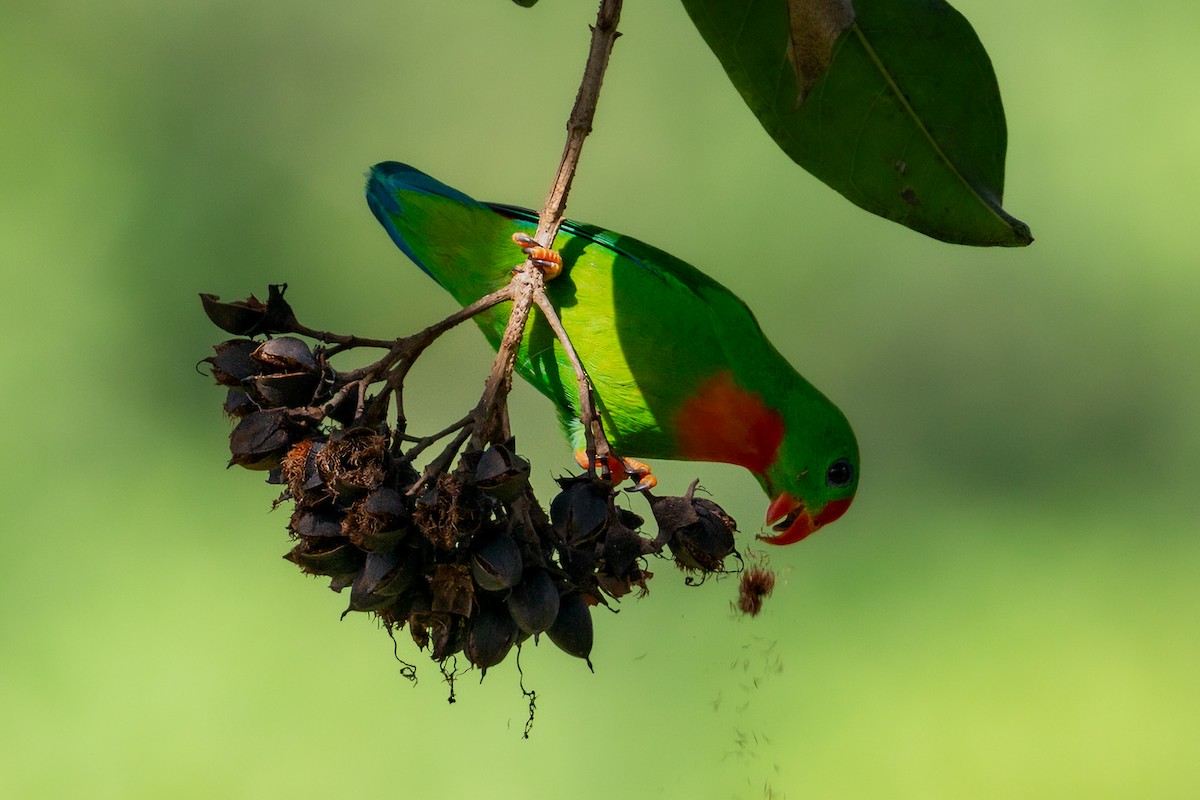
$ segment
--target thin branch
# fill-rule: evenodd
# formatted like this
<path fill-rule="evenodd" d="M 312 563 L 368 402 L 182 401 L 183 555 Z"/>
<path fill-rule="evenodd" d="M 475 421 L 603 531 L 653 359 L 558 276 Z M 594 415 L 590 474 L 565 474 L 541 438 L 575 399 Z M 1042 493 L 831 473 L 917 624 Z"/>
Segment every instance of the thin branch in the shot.
<path fill-rule="evenodd" d="M 588 471 L 595 475 L 596 465 L 600 461 L 602 474 L 608 475 L 608 460 L 611 450 L 596 405 L 594 392 L 590 377 L 583 365 L 554 307 L 544 291 L 535 291 L 534 300 L 557 336 L 575 373 L 579 400 L 579 417 L 584 429 L 586 449 L 589 459 Z"/>
<path fill-rule="evenodd" d="M 540 216 L 536 238 L 543 247 L 551 247 L 563 218 L 570 189 L 578 164 L 584 140 L 591 130 L 603 78 L 615 39 L 623 0 L 601 0 L 582 80 L 567 126 L 567 139 L 556 176 Z M 514 287 L 513 308 L 477 410 L 478 417 L 471 447 L 481 447 L 484 443 L 505 440 L 510 436 L 507 401 L 514 361 L 534 299 L 540 293 L 544 298 L 544 280 L 541 270 L 527 259 L 508 285 Z M 589 434 L 589 454 L 595 447 Z M 559 338 L 567 339 L 564 330 Z"/>
<path fill-rule="evenodd" d="M 470 305 L 417 333 L 407 339 L 415 342 L 414 349 L 410 356 L 414 359 L 426 347 L 441 335 L 465 321 L 503 302 L 511 300 L 515 294 L 511 283 L 477 300 Z"/>
<path fill-rule="evenodd" d="M 591 130 L 602 82 L 616 38 L 620 35 L 617 29 L 622 8 L 622 0 L 601 0 L 596 23 L 592 28 L 591 45 L 580 88 L 567 123 L 567 139 L 556 177 L 540 216 L 536 238 L 543 247 L 551 247 L 564 215 L 568 196 L 577 167 L 584 140 Z"/>
<path fill-rule="evenodd" d="M 430 445 L 448 435 L 471 425 L 474 419 L 473 415 L 469 414 L 453 424 L 438 432 L 422 438 L 404 437 L 416 443 L 406 452 L 406 457 L 410 460 L 414 459 Z"/>
<path fill-rule="evenodd" d="M 446 471 L 472 432 L 471 426 L 463 426 L 457 435 L 443 450 L 436 458 L 427 465 L 421 476 L 406 492 L 410 496 L 420 494 L 432 479 Z"/>
<path fill-rule="evenodd" d="M 511 437 L 507 409 L 507 396 L 511 386 L 511 373 L 516 353 L 521 341 L 528 318 L 535 288 L 542 286 L 542 273 L 536 268 L 527 265 L 527 269 L 514 275 L 509 287 L 514 287 L 515 296 L 512 310 L 482 395 L 474 412 L 476 419 L 471 445 L 472 449 L 481 449 L 485 443 L 503 441 Z"/>

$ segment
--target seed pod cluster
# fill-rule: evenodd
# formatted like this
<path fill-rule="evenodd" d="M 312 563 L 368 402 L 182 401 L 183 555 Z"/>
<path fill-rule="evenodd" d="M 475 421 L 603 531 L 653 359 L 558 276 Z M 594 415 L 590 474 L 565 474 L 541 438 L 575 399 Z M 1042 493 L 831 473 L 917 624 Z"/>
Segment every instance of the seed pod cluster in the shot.
<path fill-rule="evenodd" d="M 458 654 L 485 673 L 530 637 L 545 636 L 560 649 L 589 663 L 594 637 L 592 610 L 633 592 L 647 593 L 648 558 L 668 548 L 681 568 L 705 574 L 724 571 L 725 558 L 733 553 L 733 522 L 714 502 L 694 497 L 695 483 L 684 497 L 648 497 L 660 531 L 656 539 L 642 533 L 643 518 L 617 503 L 612 484 L 590 475 L 561 478 L 547 513 L 538 503 L 529 482 L 531 468 L 510 440 L 455 454 L 466 437 L 422 469 L 413 462 L 439 436 L 421 440 L 406 435 L 401 390 L 408 366 L 395 359 L 396 348 L 373 367 L 342 372 L 330 365 L 329 354 L 355 348 L 354 337 L 329 337 L 338 343 L 334 350 L 303 340 L 316 336 L 297 322 L 279 287 L 271 287 L 270 300 L 224 303 L 209 294 L 201 297 L 212 321 L 238 337 L 219 344 L 206 362 L 217 383 L 227 388 L 224 411 L 237 422 L 230 437 L 231 464 L 267 472 L 269 482 L 282 486 L 281 501 L 294 503 L 288 527 L 295 546 L 284 556 L 307 574 L 328 577 L 332 589 L 348 597 L 347 611 L 374 614 L 392 631 L 406 628 L 416 644 L 439 663 Z"/>

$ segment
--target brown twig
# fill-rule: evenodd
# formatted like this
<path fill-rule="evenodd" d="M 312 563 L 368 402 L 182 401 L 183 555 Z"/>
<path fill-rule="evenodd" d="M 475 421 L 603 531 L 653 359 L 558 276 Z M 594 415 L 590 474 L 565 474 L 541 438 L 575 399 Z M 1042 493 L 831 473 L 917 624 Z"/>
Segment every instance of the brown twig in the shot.
<path fill-rule="evenodd" d="M 476 410 L 477 420 L 471 447 L 508 439 L 510 435 L 507 408 L 507 398 L 514 361 L 532 305 L 537 301 L 566 348 L 580 381 L 581 416 L 586 405 L 589 416 L 584 421 L 593 472 L 597 445 L 601 442 L 607 452 L 607 442 L 598 418 L 595 414 L 590 381 L 546 295 L 541 270 L 527 259 L 513 277 L 513 308 L 482 396 Z M 535 238 L 543 247 L 551 247 L 563 218 L 570 189 L 578 164 L 584 140 L 591 130 L 603 78 L 615 39 L 623 0 L 601 0 L 582 81 L 567 125 L 567 139 L 556 176 L 541 213 Z"/>
<path fill-rule="evenodd" d="M 619 34 L 617 30 L 622 7 L 622 0 L 602 0 L 598 10 L 596 23 L 592 28 L 591 45 L 580 88 L 567 123 L 567 139 L 554 183 L 539 218 L 539 224 L 535 238 L 543 247 L 551 247 L 564 215 L 568 196 L 577 167 L 584 140 L 591 131 L 600 90 L 613 46 Z"/>
<path fill-rule="evenodd" d="M 534 300 L 557 336 L 575 373 L 579 398 L 579 417 L 584 429 L 586 448 L 589 459 L 589 472 L 594 474 L 598 461 L 602 472 L 606 477 L 609 470 L 608 461 L 611 451 L 596 404 L 594 392 L 590 377 L 582 363 L 556 311 L 543 289 L 535 293 Z"/>

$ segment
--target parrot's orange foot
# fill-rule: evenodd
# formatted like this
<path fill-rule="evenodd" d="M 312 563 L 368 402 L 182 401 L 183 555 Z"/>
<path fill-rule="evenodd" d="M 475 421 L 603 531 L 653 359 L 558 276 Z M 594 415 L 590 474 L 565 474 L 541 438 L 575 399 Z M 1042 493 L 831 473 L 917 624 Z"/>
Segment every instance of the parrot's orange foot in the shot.
<path fill-rule="evenodd" d="M 658 482 L 656 477 L 652 475 L 650 467 L 644 463 L 631 458 L 623 458 L 611 455 L 607 459 L 609 478 L 615 487 L 627 478 L 635 481 L 635 485 L 628 490 L 633 492 L 644 491 L 656 487 Z M 587 469 L 589 465 L 586 450 L 580 449 L 575 452 L 575 459 L 580 466 Z M 601 466 L 598 459 L 596 466 Z"/>
<path fill-rule="evenodd" d="M 523 233 L 518 232 L 512 235 L 512 240 L 521 247 L 522 251 L 533 264 L 541 269 L 546 280 L 550 280 L 558 276 L 562 270 L 562 257 L 557 251 L 540 246 L 533 238 Z"/>

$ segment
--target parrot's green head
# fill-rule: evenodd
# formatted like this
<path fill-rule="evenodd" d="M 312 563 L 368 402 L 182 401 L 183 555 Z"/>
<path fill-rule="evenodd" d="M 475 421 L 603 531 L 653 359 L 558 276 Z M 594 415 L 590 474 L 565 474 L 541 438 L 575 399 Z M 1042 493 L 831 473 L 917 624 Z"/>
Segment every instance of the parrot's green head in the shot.
<path fill-rule="evenodd" d="M 757 537 L 768 543 L 782 545 L 800 541 L 821 527 L 840 518 L 850 506 L 857 490 L 859 475 L 859 454 L 856 439 L 848 423 L 838 410 L 830 404 L 831 418 L 824 423 L 814 425 L 811 416 L 785 420 L 785 431 L 774 459 L 757 477 L 770 498 L 765 522 L 777 533 Z"/>

